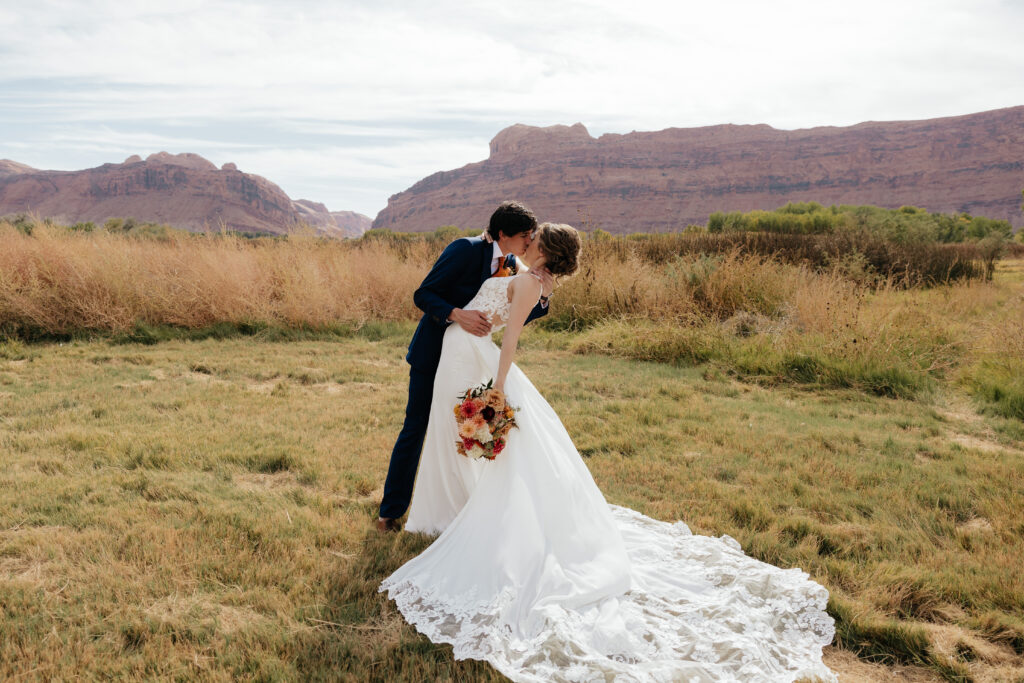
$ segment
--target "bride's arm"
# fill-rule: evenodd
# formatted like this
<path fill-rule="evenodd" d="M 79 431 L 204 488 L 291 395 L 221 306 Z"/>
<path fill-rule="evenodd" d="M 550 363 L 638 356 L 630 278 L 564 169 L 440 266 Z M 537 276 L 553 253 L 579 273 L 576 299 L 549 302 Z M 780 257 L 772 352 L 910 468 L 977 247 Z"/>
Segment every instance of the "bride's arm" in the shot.
<path fill-rule="evenodd" d="M 511 284 L 512 292 L 511 308 L 508 321 L 503 336 L 497 376 L 495 384 L 495 388 L 503 392 L 505 381 L 518 345 L 518 340 L 522 330 L 541 293 L 542 283 L 532 276 L 520 276 Z"/>

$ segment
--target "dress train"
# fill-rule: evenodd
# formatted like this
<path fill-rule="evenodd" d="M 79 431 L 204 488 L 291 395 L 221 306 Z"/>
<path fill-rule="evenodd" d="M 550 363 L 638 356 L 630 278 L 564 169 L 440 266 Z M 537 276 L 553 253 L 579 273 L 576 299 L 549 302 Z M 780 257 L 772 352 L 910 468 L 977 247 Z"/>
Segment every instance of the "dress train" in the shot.
<path fill-rule="evenodd" d="M 489 338 L 475 337 L 454 324 L 446 331 L 427 434 L 406 529 L 441 534 L 432 544 L 380 584 L 407 620 L 434 642 L 452 644 L 455 658 L 485 660 L 514 681 L 791 681 L 803 678 L 836 680 L 821 660 L 821 649 L 834 638 L 834 621 L 825 613 L 828 592 L 799 569 L 781 569 L 746 556 L 735 539 L 694 536 L 683 522 L 665 523 L 607 503 L 554 410 L 516 366 L 511 367 L 505 389 L 520 428 L 511 431 L 504 451 L 493 461 L 474 461 L 456 453 L 453 409 L 459 393 L 494 376 L 500 351 Z M 503 294 L 508 284 L 491 280 L 482 287 Z"/>

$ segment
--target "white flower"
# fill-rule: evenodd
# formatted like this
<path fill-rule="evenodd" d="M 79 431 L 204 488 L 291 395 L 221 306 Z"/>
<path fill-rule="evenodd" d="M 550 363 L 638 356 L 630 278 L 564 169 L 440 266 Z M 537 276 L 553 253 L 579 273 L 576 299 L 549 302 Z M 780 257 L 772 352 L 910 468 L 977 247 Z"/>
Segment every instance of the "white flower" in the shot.
<path fill-rule="evenodd" d="M 474 445 L 468 452 L 469 457 L 474 458 L 479 458 L 483 456 L 485 452 L 483 448 L 478 445 Z"/>
<path fill-rule="evenodd" d="M 475 439 L 481 443 L 489 443 L 493 438 L 489 428 L 486 424 L 477 430 L 473 437 Z"/>

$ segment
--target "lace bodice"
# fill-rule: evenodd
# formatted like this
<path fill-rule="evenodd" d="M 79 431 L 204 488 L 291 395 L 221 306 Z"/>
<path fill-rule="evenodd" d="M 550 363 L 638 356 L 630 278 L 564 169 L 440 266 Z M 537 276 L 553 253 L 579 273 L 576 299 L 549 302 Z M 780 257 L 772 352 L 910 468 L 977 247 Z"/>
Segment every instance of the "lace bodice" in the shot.
<path fill-rule="evenodd" d="M 511 308 L 509 285 L 516 277 L 492 277 L 484 281 L 477 293 L 469 303 L 464 306 L 464 310 L 474 310 L 481 311 L 490 318 L 492 325 L 492 332 L 497 332 L 507 324 Z"/>

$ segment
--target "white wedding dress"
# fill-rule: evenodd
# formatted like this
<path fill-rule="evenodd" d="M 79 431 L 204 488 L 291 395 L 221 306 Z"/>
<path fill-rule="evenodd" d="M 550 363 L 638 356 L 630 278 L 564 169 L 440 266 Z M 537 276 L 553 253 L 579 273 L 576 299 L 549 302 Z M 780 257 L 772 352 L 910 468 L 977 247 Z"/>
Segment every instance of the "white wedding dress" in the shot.
<path fill-rule="evenodd" d="M 434 642 L 452 644 L 455 658 L 485 660 L 513 681 L 791 681 L 802 678 L 835 681 L 835 676 L 821 661 L 822 647 L 833 641 L 834 623 L 825 611 L 828 592 L 799 569 L 784 570 L 747 557 L 733 538 L 694 536 L 683 522 L 668 524 L 606 502 L 555 412 L 514 364 L 504 385 L 509 403 L 517 408 L 518 428 L 511 431 L 506 448 L 494 461 L 476 461 L 456 454 L 457 433 L 453 410 L 459 394 L 496 376 L 500 350 L 489 337 L 475 337 L 453 324 L 446 331 L 434 389 L 431 413 L 406 530 L 441 534 L 434 543 L 383 581 L 382 586 L 407 620 Z M 465 308 L 487 312 L 500 328 L 509 315 L 508 284 L 513 278 L 490 278 Z"/>

